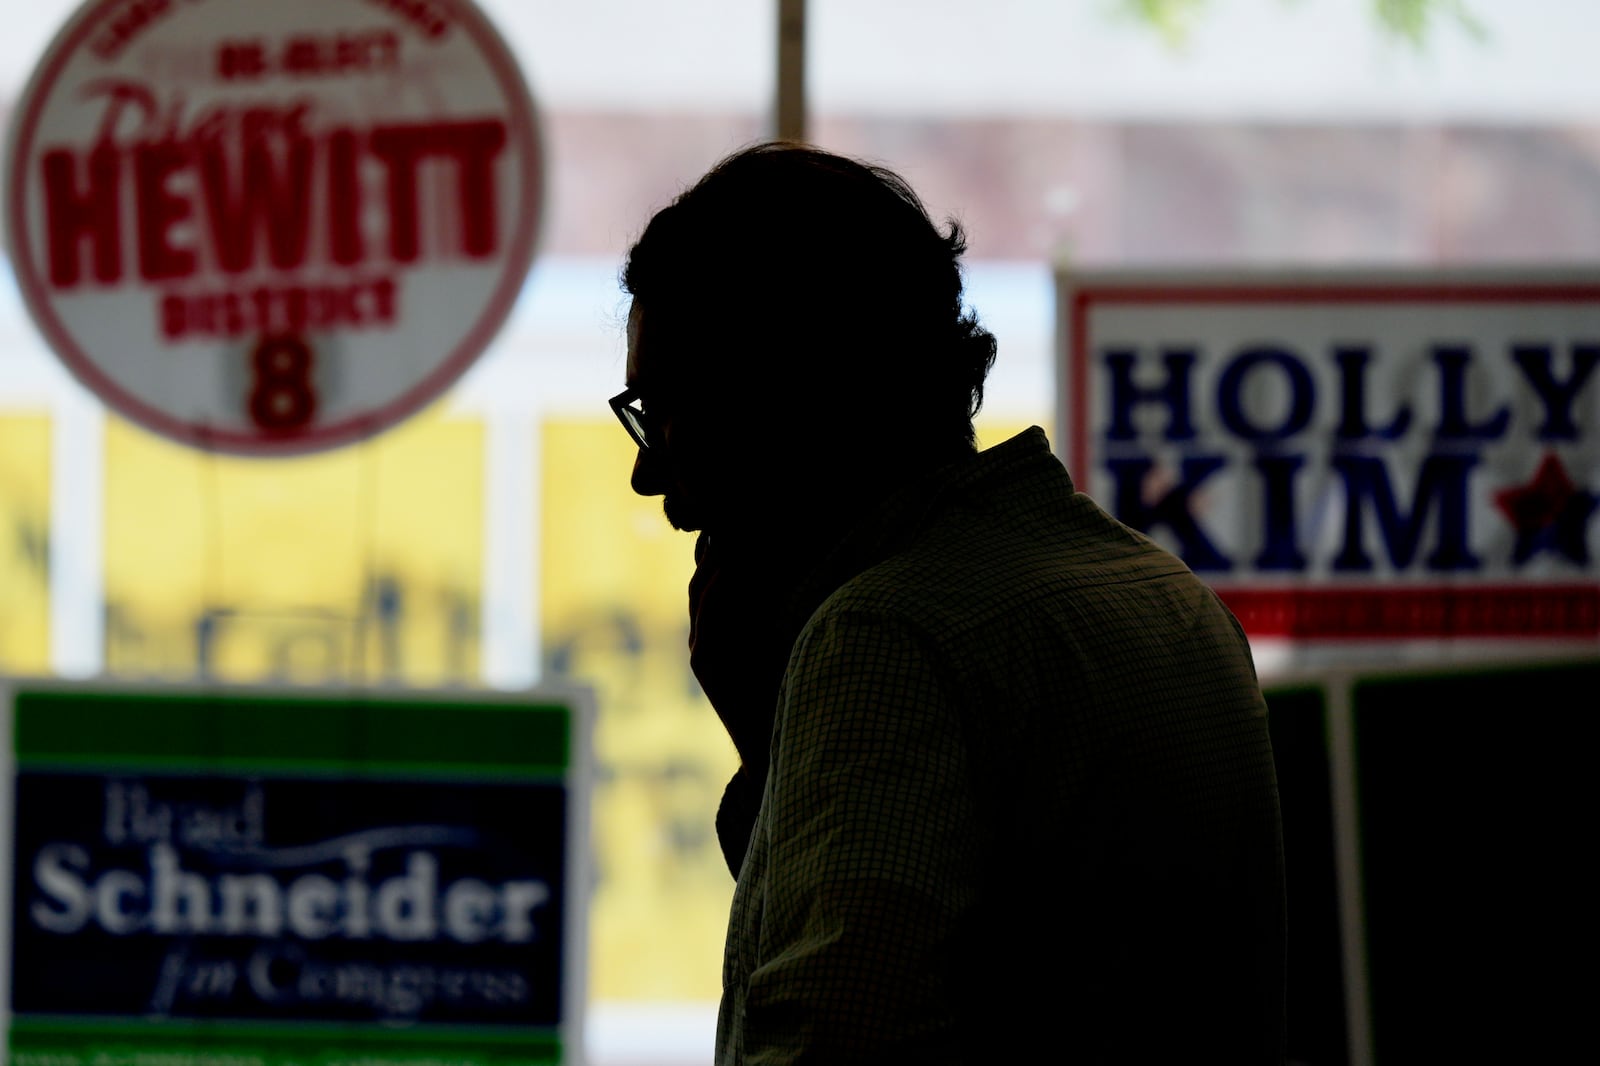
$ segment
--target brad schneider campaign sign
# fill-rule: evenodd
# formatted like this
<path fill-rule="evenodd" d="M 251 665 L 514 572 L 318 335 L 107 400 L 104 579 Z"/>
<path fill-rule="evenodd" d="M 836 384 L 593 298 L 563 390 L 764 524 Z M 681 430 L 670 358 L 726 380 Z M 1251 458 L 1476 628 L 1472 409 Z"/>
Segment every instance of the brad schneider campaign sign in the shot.
<path fill-rule="evenodd" d="M 1060 377 L 1058 445 L 1078 485 L 1125 523 L 1156 538 L 1217 589 L 1252 636 L 1308 641 L 1507 640 L 1593 644 L 1600 635 L 1600 517 L 1600 271 L 1554 270 L 1065 272 L 1058 276 Z"/>
<path fill-rule="evenodd" d="M 5 818 L 9 831 L 9 1060 L 13 1066 L 265 1066 L 410 1063 L 579 1063 L 584 971 L 589 709 L 583 693 L 435 693 L 152 687 L 15 682 L 0 687 L 10 719 Z"/>

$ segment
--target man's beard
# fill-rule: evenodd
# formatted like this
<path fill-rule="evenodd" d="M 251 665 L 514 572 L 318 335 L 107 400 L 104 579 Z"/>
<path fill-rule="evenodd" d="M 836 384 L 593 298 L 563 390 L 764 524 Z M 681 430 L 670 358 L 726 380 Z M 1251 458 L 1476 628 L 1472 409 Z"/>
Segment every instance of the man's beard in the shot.
<path fill-rule="evenodd" d="M 663 512 L 669 523 L 673 528 L 683 531 L 696 531 L 704 529 L 704 516 L 692 500 L 686 498 L 683 493 L 674 491 L 663 494 Z"/>

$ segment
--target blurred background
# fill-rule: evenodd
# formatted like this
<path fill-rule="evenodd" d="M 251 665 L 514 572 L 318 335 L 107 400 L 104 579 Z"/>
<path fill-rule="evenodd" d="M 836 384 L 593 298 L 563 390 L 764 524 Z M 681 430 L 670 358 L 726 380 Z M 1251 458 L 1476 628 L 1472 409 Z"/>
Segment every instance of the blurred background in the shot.
<path fill-rule="evenodd" d="M 724 154 L 773 130 L 777 65 L 777 0 L 479 0 L 523 64 L 539 113 L 548 179 L 539 249 L 522 298 L 492 347 L 443 400 L 379 438 L 324 454 L 266 462 L 186 450 L 106 413 L 56 362 L 31 324 L 7 269 L 0 283 L 0 675 L 514 688 L 555 680 L 593 685 L 599 705 L 589 974 L 591 1053 L 596 1064 L 702 1062 L 708 1060 L 731 883 L 713 835 L 712 814 L 736 758 L 687 666 L 685 599 L 692 542 L 626 486 L 634 451 L 604 401 L 622 387 L 626 304 L 616 281 L 622 255 L 650 216 Z M 884 162 L 907 177 L 937 216 L 957 216 L 969 231 L 968 300 L 1001 343 L 979 431 L 985 445 L 1034 423 L 1054 432 L 1054 270 L 1056 266 L 1597 264 L 1600 256 L 1600 7 L 1588 0 L 813 0 L 806 7 L 807 136 L 825 148 Z M 8 110 L 72 2 L 10 3 L 0 44 L 0 114 Z"/>

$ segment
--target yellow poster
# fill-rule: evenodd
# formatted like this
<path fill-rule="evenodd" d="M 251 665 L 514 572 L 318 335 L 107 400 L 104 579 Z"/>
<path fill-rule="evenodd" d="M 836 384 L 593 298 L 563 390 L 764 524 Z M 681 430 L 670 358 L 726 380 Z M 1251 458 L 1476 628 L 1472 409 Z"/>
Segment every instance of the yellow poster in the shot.
<path fill-rule="evenodd" d="M 720 994 L 721 949 L 733 884 L 714 834 L 714 815 L 724 784 L 738 764 L 731 744 L 689 669 L 687 655 L 687 584 L 692 571 L 693 536 L 669 528 L 657 500 L 638 497 L 627 486 L 635 449 L 615 420 L 547 421 L 542 436 L 541 612 L 547 673 L 553 679 L 569 679 L 593 685 L 599 709 L 595 746 L 601 766 L 593 806 L 596 883 L 591 926 L 591 991 L 603 1000 L 715 1000 Z"/>
<path fill-rule="evenodd" d="M 0 674 L 41 675 L 49 669 L 49 527 L 50 505 L 50 419 L 46 414 L 0 414 Z"/>
<path fill-rule="evenodd" d="M 444 415 L 436 408 L 362 444 L 297 458 L 262 460 L 205 453 L 171 443 L 115 418 L 106 427 L 104 546 L 107 671 L 123 676 L 289 683 L 403 683 L 420 686 L 475 683 L 479 673 L 478 605 L 483 537 L 483 429 L 476 420 Z"/>

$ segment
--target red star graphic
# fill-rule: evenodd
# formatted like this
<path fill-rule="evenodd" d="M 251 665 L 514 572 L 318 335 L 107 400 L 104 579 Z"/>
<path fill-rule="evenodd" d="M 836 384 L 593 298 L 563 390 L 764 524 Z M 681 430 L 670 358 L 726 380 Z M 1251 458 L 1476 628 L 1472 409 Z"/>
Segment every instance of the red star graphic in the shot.
<path fill-rule="evenodd" d="M 1529 527 L 1543 527 L 1553 522 L 1563 509 L 1577 488 L 1558 458 L 1552 453 L 1546 453 L 1533 478 L 1527 485 L 1503 490 L 1495 495 L 1496 504 L 1520 532 Z"/>
<path fill-rule="evenodd" d="M 1495 494 L 1495 503 L 1516 529 L 1517 541 L 1513 554 L 1514 563 L 1521 564 L 1541 550 L 1552 548 L 1581 565 L 1588 561 L 1585 533 L 1588 519 L 1600 500 L 1575 484 L 1556 455 L 1547 452 L 1530 482 L 1524 485 L 1505 489 Z"/>

